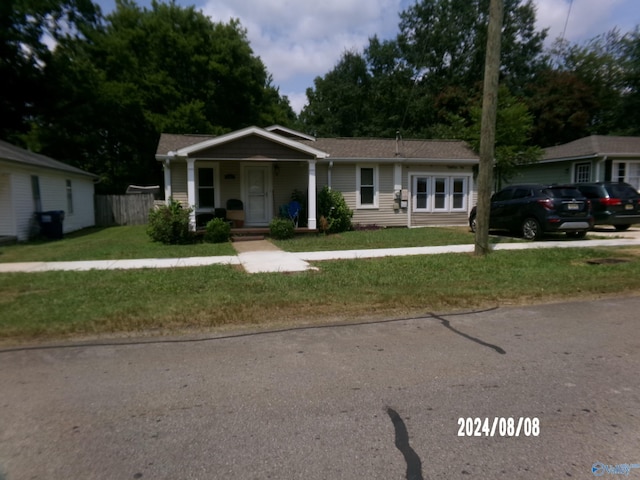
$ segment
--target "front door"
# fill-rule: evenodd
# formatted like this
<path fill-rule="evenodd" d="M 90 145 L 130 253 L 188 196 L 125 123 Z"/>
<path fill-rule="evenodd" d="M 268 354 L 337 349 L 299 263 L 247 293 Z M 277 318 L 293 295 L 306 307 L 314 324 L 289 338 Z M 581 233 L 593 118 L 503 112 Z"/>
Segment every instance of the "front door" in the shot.
<path fill-rule="evenodd" d="M 245 212 L 245 224 L 248 226 L 265 226 L 269 224 L 272 214 L 271 203 L 269 198 L 269 194 L 271 181 L 270 174 L 271 170 L 270 166 L 264 166 L 246 166 L 244 172 Z"/>

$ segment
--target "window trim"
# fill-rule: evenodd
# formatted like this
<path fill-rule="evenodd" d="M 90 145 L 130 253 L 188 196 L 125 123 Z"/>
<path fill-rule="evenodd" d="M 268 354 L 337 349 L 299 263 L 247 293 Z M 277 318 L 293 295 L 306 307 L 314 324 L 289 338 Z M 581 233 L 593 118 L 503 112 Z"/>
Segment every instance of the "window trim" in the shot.
<path fill-rule="evenodd" d="M 201 212 L 213 212 L 217 208 L 221 207 L 220 194 L 220 183 L 219 166 L 217 163 L 207 162 L 203 162 L 199 161 L 194 165 L 195 171 L 195 191 L 196 211 Z M 212 189 L 214 192 L 214 206 L 200 206 L 200 192 L 201 188 Z M 213 170 L 213 186 L 200 187 L 200 169 L 205 169 L 205 168 Z"/>
<path fill-rule="evenodd" d="M 70 179 L 66 179 L 65 182 L 66 190 L 67 210 L 66 214 L 70 215 L 74 213 L 73 195 L 73 191 L 72 180 Z"/>
<path fill-rule="evenodd" d="M 374 164 L 356 164 L 356 209 L 379 209 L 379 166 Z M 368 187 L 373 186 L 373 204 L 363 204 L 361 200 L 361 189 L 363 186 Z M 362 185 L 361 180 L 361 171 L 365 168 L 373 170 L 373 185 Z"/>
<path fill-rule="evenodd" d="M 468 211 L 470 181 L 471 175 L 469 174 L 447 175 L 446 173 L 420 172 L 410 172 L 411 198 L 412 203 L 411 210 L 414 213 L 458 213 Z M 427 200 L 425 208 L 417 208 L 417 182 L 419 178 L 427 178 Z M 445 206 L 437 209 L 435 200 L 436 196 L 435 188 L 437 179 L 445 179 Z M 463 188 L 462 207 L 455 209 L 453 200 L 454 196 L 454 184 L 455 180 L 463 180 Z"/>
<path fill-rule="evenodd" d="M 592 167 L 592 162 L 579 162 L 574 164 L 573 173 L 573 177 L 574 183 L 587 183 L 591 181 L 592 171 L 591 173 Z M 580 172 L 581 167 L 587 167 L 586 176 L 586 180 L 579 178 Z M 586 175 L 581 175 L 584 177 Z"/>
<path fill-rule="evenodd" d="M 42 212 L 42 200 L 40 184 L 39 177 L 38 175 L 31 175 L 31 186 L 34 211 L 38 212 Z"/>

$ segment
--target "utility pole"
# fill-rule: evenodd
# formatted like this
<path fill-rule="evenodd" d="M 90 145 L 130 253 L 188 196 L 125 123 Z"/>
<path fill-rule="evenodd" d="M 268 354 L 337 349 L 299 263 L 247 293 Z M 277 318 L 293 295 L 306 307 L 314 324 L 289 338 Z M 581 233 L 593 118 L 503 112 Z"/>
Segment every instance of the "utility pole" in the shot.
<path fill-rule="evenodd" d="M 491 0 L 490 5 L 484 80 L 479 161 L 477 214 L 476 219 L 475 248 L 475 254 L 484 256 L 490 252 L 489 245 L 489 227 L 490 201 L 493 179 L 493 168 L 495 148 L 497 105 L 500 62 L 501 34 L 504 11 L 503 0 Z"/>

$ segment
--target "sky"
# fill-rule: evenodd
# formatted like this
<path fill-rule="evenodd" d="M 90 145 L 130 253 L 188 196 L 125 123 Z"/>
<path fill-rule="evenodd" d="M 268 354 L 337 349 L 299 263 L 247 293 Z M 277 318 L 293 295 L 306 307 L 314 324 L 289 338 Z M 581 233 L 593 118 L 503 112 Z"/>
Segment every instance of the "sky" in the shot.
<path fill-rule="evenodd" d="M 368 39 L 376 34 L 381 39 L 394 39 L 398 32 L 399 13 L 414 4 L 416 0 L 176 0 L 177 4 L 185 7 L 194 6 L 214 21 L 227 23 L 231 18 L 236 18 L 247 31 L 249 42 L 255 54 L 261 58 L 281 94 L 287 96 L 293 109 L 298 113 L 306 103 L 306 89 L 313 86 L 313 80 L 328 73 L 338 62 L 343 52 L 350 50 L 362 51 L 368 44 Z M 640 24 L 640 5 L 637 0 L 534 0 L 537 10 L 537 28 L 549 28 L 548 42 L 564 35 L 568 41 L 580 43 L 618 27 L 622 33 L 630 31 Z M 93 0 L 101 6 L 106 15 L 115 8 L 115 0 Z M 152 0 L 135 0 L 142 7 L 149 7 Z"/>

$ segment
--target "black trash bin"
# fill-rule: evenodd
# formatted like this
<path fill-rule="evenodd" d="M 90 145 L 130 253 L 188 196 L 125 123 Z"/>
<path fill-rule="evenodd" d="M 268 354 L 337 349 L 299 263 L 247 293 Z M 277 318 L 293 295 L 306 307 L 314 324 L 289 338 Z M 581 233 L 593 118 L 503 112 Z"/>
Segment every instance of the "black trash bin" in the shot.
<path fill-rule="evenodd" d="M 40 233 L 45 237 L 51 239 L 63 239 L 63 231 L 64 211 L 48 211 L 37 213 L 40 226 Z"/>

